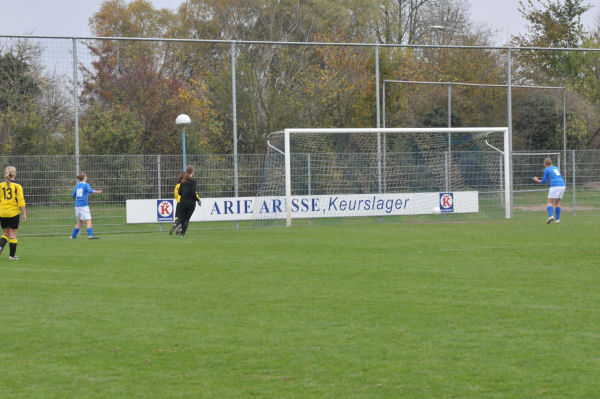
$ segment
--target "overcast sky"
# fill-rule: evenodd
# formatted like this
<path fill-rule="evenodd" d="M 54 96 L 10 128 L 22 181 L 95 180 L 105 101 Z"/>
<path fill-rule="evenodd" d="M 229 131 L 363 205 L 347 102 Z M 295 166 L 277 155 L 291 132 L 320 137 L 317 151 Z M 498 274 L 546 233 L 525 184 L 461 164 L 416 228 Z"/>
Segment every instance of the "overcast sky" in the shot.
<path fill-rule="evenodd" d="M 88 26 L 88 19 L 100 8 L 101 0 L 0 0 L 0 35 L 16 35 L 29 34 L 37 36 L 74 36 L 78 37 L 91 35 Z M 485 23 L 497 31 L 496 44 L 505 44 L 512 35 L 524 32 L 525 22 L 517 11 L 518 0 L 470 0 L 472 19 L 478 23 Z M 594 26 L 600 7 L 600 0 L 586 0 L 594 7 L 584 15 L 583 24 L 588 28 Z M 154 7 L 175 9 L 185 0 L 152 0 Z"/>

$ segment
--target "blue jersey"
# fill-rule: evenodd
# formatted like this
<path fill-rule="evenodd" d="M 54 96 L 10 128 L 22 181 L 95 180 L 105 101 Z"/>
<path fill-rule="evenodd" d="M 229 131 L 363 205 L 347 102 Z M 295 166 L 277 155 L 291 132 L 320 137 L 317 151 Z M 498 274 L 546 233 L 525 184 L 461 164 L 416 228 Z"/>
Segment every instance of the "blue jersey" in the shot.
<path fill-rule="evenodd" d="M 545 168 L 543 178 L 541 182 L 543 184 L 549 181 L 550 187 L 554 187 L 565 186 L 565 182 L 561 175 L 560 170 L 555 166 L 550 166 Z"/>
<path fill-rule="evenodd" d="M 75 187 L 72 196 L 75 200 L 75 207 L 81 207 L 88 206 L 88 196 L 93 193 L 91 186 L 86 182 L 79 182 Z"/>

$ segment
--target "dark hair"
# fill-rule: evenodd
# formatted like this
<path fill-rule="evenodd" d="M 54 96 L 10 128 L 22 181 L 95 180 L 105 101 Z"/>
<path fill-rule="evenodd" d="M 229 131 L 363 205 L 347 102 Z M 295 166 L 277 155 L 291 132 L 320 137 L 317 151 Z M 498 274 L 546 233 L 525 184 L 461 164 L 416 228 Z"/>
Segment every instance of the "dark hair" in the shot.
<path fill-rule="evenodd" d="M 186 184 L 191 180 L 192 176 L 190 176 L 194 173 L 194 169 L 193 166 L 189 165 L 191 166 L 187 166 L 181 182 L 182 184 Z"/>
<path fill-rule="evenodd" d="M 79 181 L 82 181 L 86 176 L 86 174 L 82 172 L 83 173 L 79 173 L 76 177 Z"/>
<path fill-rule="evenodd" d="M 183 179 L 185 173 L 183 172 L 181 172 L 178 176 L 177 180 L 177 184 L 181 183 Z"/>

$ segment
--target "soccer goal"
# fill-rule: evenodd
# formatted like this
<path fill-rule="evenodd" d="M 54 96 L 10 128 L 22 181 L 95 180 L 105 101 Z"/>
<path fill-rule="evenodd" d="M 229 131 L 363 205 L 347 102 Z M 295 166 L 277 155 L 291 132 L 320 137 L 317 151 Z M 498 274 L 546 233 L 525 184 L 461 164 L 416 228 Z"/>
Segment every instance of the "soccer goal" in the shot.
<path fill-rule="evenodd" d="M 504 127 L 480 128 L 339 128 L 287 129 L 269 134 L 267 142 L 269 151 L 265 160 L 253 213 L 255 219 L 285 219 L 288 226 L 297 218 L 310 219 L 356 217 L 450 214 L 476 214 L 493 210 L 509 219 L 511 201 L 509 131 Z"/>

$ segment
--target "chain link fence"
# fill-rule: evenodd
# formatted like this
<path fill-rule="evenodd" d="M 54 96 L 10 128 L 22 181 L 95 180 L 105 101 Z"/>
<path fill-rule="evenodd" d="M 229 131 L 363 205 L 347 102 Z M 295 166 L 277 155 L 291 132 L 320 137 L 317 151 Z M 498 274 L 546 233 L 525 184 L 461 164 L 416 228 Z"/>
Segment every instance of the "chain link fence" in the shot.
<path fill-rule="evenodd" d="M 187 163 L 197 167 L 201 197 L 253 196 L 260 192 L 268 133 L 290 127 L 472 127 L 509 126 L 512 132 L 513 208 L 517 218 L 521 213 L 543 211 L 547 189 L 533 183 L 531 177 L 543 173 L 543 157 L 550 155 L 566 177 L 568 189 L 563 201 L 566 210 L 574 215 L 596 215 L 600 182 L 600 119 L 598 115 L 600 49 L 562 49 L 445 45 L 399 45 L 368 43 L 279 42 L 129 38 L 100 38 L 0 36 L 0 61 L 7 72 L 23 71 L 4 83 L 22 82 L 24 90 L 0 92 L 0 158 L 2 165 L 14 164 L 26 192 L 31 220 L 23 224 L 21 234 L 68 234 L 74 222 L 71 194 L 77 172 L 86 172 L 93 187 L 103 189 L 105 193 L 91 198 L 91 208 L 97 233 L 160 230 L 160 226 L 125 225 L 125 203 L 126 199 L 170 198 L 177 175 L 181 169 L 182 135 L 174 120 L 179 113 L 188 113 L 193 118 L 186 141 L 189 154 Z M 319 172 L 304 166 L 300 160 L 295 188 L 301 193 L 310 172 L 316 185 Z M 502 201 L 502 188 L 477 187 L 478 191 Z M 164 155 L 91 155 L 87 154 L 168 154 Z M 373 173 L 362 170 L 363 178 Z M 25 154 L 70 154 L 66 155 L 29 155 Z M 478 166 L 470 166 L 476 176 Z M 362 186 L 376 187 L 371 181 Z"/>
<path fill-rule="evenodd" d="M 162 232 L 161 224 L 130 225 L 126 223 L 125 201 L 129 199 L 171 199 L 178 174 L 183 168 L 181 156 L 169 155 L 107 155 L 103 156 L 81 156 L 80 169 L 87 174 L 90 185 L 95 189 L 103 189 L 103 194 L 89 196 L 95 232 L 99 234 L 133 232 Z M 69 235 L 75 222 L 73 191 L 76 181 L 75 156 L 0 156 L 0 162 L 5 165 L 11 164 L 17 167 L 17 180 L 23 185 L 27 203 L 28 221 L 21 224 L 20 235 Z M 537 212 L 543 218 L 547 193 L 547 188 L 533 182 L 531 177 L 543 175 L 543 159 L 549 155 L 556 164 L 570 171 L 565 176 L 567 191 L 563 200 L 565 216 L 581 217 L 600 216 L 600 151 L 569 151 L 565 160 L 560 152 L 515 153 L 513 157 L 514 175 L 514 218 Z M 236 198 L 234 183 L 234 157 L 230 155 L 193 155 L 188 155 L 188 164 L 195 166 L 200 197 L 217 198 L 221 197 Z M 253 196 L 260 192 L 261 179 L 264 175 L 265 154 L 251 155 L 238 155 L 239 174 L 238 183 L 238 197 Z M 317 193 L 321 191 L 317 170 L 312 171 L 306 165 L 307 154 L 298 154 L 295 164 L 295 190 L 302 193 L 309 192 Z M 215 229 L 240 227 L 228 222 L 216 223 L 193 223 L 190 229 Z M 480 192 L 501 202 L 504 195 L 491 186 L 475 187 Z M 354 165 L 357 185 L 368 174 L 373 172 L 364 170 L 365 165 Z M 503 212 L 489 213 L 482 208 L 482 212 L 486 212 L 486 217 L 503 218 Z M 394 222 L 412 222 L 411 217 L 394 217 Z M 345 171 L 343 184 L 354 178 Z M 377 193 L 377 184 L 372 184 L 372 191 Z M 251 223 L 241 227 L 253 227 Z M 306 177 L 313 174 L 312 180 Z"/>

